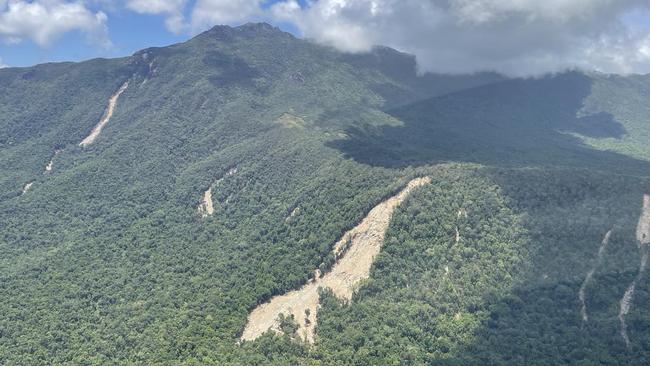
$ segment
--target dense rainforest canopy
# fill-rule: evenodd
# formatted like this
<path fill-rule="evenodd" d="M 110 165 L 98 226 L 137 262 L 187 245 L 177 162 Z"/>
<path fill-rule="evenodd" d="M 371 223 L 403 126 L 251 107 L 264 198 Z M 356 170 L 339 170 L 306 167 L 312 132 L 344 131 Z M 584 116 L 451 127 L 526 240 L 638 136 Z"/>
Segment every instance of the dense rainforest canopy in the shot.
<path fill-rule="evenodd" d="M 645 365 L 650 357 L 650 279 L 640 264 L 645 248 L 635 235 L 645 193 L 650 193 L 650 76 L 621 76 L 573 72 L 533 79 L 509 79 L 490 73 L 453 76 L 416 73 L 414 58 L 388 48 L 376 47 L 371 53 L 349 55 L 296 38 L 264 23 L 233 28 L 218 26 L 183 44 L 143 50 L 127 58 L 0 69 L 0 365 Z M 432 182 L 414 191 L 394 212 L 382 248 L 369 274 L 348 303 L 323 288 L 314 345 L 296 338 L 291 318 L 282 320 L 283 335 L 271 331 L 253 341 L 238 342 L 250 311 L 257 305 L 306 283 L 323 263 L 333 262 L 332 247 L 345 231 L 356 225 L 373 207 L 415 177 L 430 176 Z M 79 146 L 108 111 L 109 99 L 128 81 L 108 121 L 92 144 Z M 204 216 L 198 209 L 209 189 L 214 213 Z M 621 317 L 622 301 L 632 282 L 635 286 L 628 313 Z"/>

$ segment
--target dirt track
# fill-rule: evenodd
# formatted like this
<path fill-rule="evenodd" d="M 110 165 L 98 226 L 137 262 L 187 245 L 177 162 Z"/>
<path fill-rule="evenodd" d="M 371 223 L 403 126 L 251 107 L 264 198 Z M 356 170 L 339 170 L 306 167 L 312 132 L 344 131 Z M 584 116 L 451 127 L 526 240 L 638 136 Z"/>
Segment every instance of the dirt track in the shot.
<path fill-rule="evenodd" d="M 321 277 L 317 274 L 314 279 L 301 288 L 273 298 L 268 302 L 260 305 L 252 311 L 248 318 L 249 319 L 240 340 L 254 340 L 270 329 L 274 331 L 279 331 L 277 321 L 279 314 L 292 315 L 299 326 L 298 333 L 300 337 L 308 342 L 313 343 L 319 302 L 318 287 L 329 287 L 336 296 L 343 299 L 350 300 L 355 289 L 359 282 L 369 276 L 371 266 L 383 243 L 385 233 L 395 208 L 406 199 L 413 189 L 430 182 L 429 176 L 412 180 L 402 191 L 373 208 L 363 220 L 354 228 L 342 235 L 341 239 L 334 245 L 334 253 L 339 259 L 328 273 Z M 309 324 L 306 320 L 306 310 L 309 310 Z"/>

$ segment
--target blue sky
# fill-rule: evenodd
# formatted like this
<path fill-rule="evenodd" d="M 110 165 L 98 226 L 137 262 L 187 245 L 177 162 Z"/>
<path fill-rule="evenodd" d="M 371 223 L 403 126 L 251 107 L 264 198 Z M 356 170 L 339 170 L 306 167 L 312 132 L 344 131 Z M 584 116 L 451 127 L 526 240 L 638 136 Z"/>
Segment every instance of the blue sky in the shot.
<path fill-rule="evenodd" d="M 12 66 L 24 66 L 53 61 L 75 61 L 98 57 L 111 57 L 127 55 L 139 49 L 151 46 L 161 46 L 184 40 L 189 36 L 182 34 L 175 34 L 165 29 L 164 20 L 159 16 L 128 13 L 108 18 L 109 37 L 113 45 L 107 48 L 89 42 L 81 32 L 73 31 L 63 35 L 52 44 L 42 47 L 29 40 L 16 44 L 0 44 L 0 56 L 5 64 Z"/>
<path fill-rule="evenodd" d="M 40 46 L 31 40 L 24 40 L 17 44 L 5 42 L 0 42 L 0 59 L 6 66 L 29 66 L 45 62 L 76 61 L 99 57 L 119 57 L 129 55 L 141 49 L 156 46 L 163 46 L 187 40 L 201 30 L 200 28 L 181 32 L 172 32 L 166 27 L 164 14 L 143 14 L 131 11 L 122 7 L 118 8 L 106 9 L 99 4 L 89 4 L 87 8 L 93 12 L 103 11 L 107 13 L 108 36 L 112 44 L 108 48 L 88 41 L 86 36 L 80 31 L 73 31 L 62 34 L 55 42 L 46 46 Z M 289 23 L 270 21 L 277 26 L 286 31 L 299 35 L 297 28 Z M 192 0 L 187 3 L 183 12 L 186 16 L 190 15 L 191 9 L 197 0 Z M 280 0 L 272 0 L 263 4 L 264 8 L 270 6 Z M 230 25 L 237 25 L 249 20 L 243 19 Z"/>
<path fill-rule="evenodd" d="M 534 75 L 569 68 L 581 68 L 616 73 L 650 73 L 650 4 L 645 0 L 598 1 L 594 0 L 556 0 L 547 2 L 535 0 L 209 0 L 0 0 L 0 66 L 27 66 L 46 62 L 77 61 L 98 57 L 117 57 L 129 55 L 140 49 L 177 43 L 217 24 L 239 25 L 251 21 L 266 21 L 294 34 L 350 52 L 368 51 L 375 44 L 387 45 L 416 55 L 421 71 L 461 73 L 489 70 L 514 75 Z"/>

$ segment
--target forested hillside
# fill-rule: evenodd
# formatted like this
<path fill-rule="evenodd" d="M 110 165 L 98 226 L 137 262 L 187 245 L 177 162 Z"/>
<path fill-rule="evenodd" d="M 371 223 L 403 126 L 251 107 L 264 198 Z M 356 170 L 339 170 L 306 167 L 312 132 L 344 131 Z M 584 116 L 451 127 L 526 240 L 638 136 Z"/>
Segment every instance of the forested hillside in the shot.
<path fill-rule="evenodd" d="M 143 50 L 127 58 L 0 69 L 0 359 L 2 365 L 549 365 L 644 365 L 650 353 L 650 284 L 643 260 L 648 243 L 636 233 L 643 219 L 643 195 L 650 193 L 649 109 L 646 102 L 650 81 L 647 76 L 615 76 L 574 72 L 533 79 L 510 79 L 491 73 L 459 76 L 417 74 L 414 57 L 381 46 L 366 54 L 349 55 L 296 38 L 264 23 L 233 27 L 218 26 L 182 44 Z M 341 258 L 334 246 L 374 208 L 399 193 L 411 180 L 430 178 L 396 206 L 368 278 L 359 283 L 349 302 L 322 288 L 313 344 L 303 341 L 292 318 L 281 321 L 281 332 L 269 331 L 257 339 L 240 341 L 250 313 L 260 304 L 314 281 L 318 271 L 325 276 Z"/>

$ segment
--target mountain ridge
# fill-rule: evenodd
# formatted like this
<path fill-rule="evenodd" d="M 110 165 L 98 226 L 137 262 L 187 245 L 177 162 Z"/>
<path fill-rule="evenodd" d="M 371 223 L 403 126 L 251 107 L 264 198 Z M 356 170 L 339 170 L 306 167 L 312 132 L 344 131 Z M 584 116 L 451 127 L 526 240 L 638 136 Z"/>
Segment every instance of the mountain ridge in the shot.
<path fill-rule="evenodd" d="M 135 364 L 298 365 L 437 364 L 452 365 L 643 364 L 650 354 L 648 273 L 638 271 L 639 249 L 634 239 L 643 197 L 650 191 L 650 150 L 647 124 L 650 83 L 646 76 L 613 77 L 571 72 L 537 79 L 506 79 L 492 73 L 466 76 L 418 75 L 413 57 L 381 47 L 368 54 L 347 54 L 302 40 L 269 25 L 253 24 L 242 27 L 217 27 L 181 44 L 139 51 L 126 58 L 0 69 L 0 282 L 0 364 Z M 279 323 L 281 333 L 267 332 L 254 341 L 239 342 L 250 314 L 257 306 L 314 280 L 314 268 L 330 269 L 338 262 L 336 243 L 378 205 L 417 177 L 431 178 L 394 210 L 369 274 L 344 302 L 325 288 L 321 292 L 313 346 L 297 341 L 295 320 L 288 316 Z M 629 283 L 635 283 L 635 294 L 624 317 L 630 348 L 620 333 L 618 315 Z M 114 111 L 90 146 L 79 146 L 112 105 Z M 611 231 L 606 251 L 598 255 L 604 234 Z M 583 304 L 590 311 L 587 325 L 582 316 Z"/>

